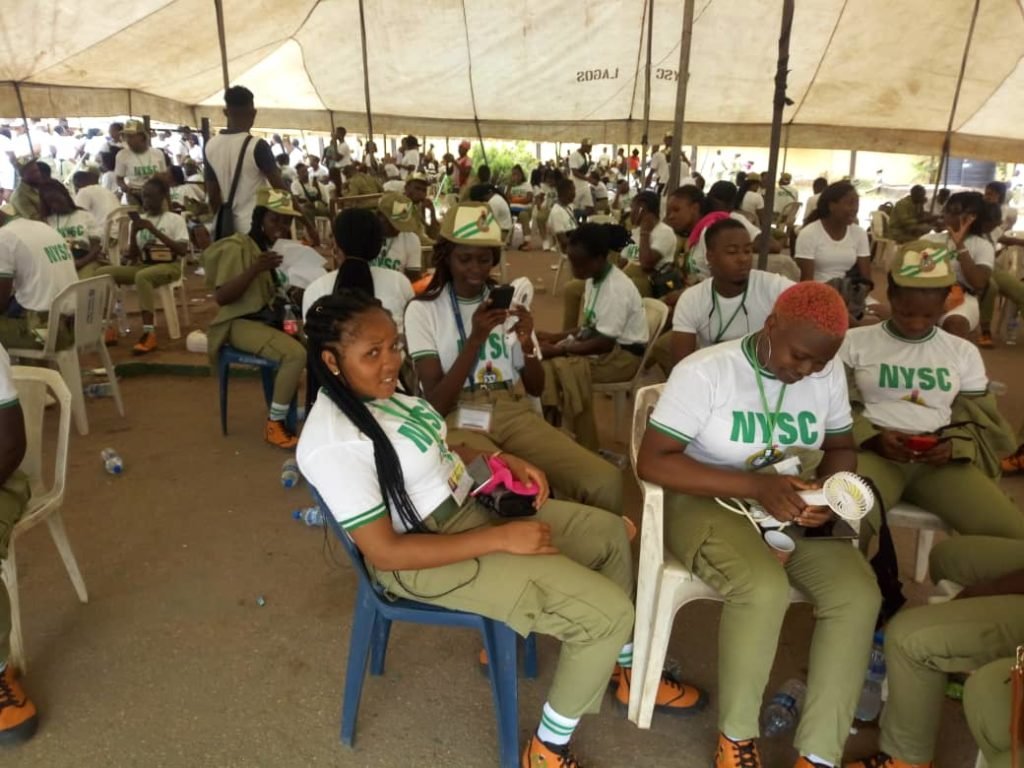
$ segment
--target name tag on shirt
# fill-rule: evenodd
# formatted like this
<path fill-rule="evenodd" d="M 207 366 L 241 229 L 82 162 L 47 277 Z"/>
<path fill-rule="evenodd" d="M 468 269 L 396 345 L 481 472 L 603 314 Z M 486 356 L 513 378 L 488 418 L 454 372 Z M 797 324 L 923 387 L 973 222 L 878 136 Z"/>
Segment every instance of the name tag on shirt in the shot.
<path fill-rule="evenodd" d="M 464 463 L 456 456 L 450 460 L 451 469 L 449 474 L 448 483 L 453 497 L 457 504 L 461 507 L 467 498 L 474 485 L 473 479 L 467 471 Z"/>
<path fill-rule="evenodd" d="M 456 428 L 487 432 L 491 430 L 493 411 L 492 407 L 488 405 L 461 405 L 457 407 L 456 418 Z"/>

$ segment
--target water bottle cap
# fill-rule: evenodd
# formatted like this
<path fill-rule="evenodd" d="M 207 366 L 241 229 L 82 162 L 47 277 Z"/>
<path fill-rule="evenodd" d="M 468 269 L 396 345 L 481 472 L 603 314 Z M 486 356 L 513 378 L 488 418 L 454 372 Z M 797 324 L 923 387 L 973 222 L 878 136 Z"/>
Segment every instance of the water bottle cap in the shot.
<path fill-rule="evenodd" d="M 292 514 L 293 519 L 298 520 L 302 519 L 302 510 L 294 510 Z"/>
<path fill-rule="evenodd" d="M 113 473 L 116 474 L 121 474 L 123 470 L 123 466 L 119 464 L 115 464 L 112 469 Z"/>

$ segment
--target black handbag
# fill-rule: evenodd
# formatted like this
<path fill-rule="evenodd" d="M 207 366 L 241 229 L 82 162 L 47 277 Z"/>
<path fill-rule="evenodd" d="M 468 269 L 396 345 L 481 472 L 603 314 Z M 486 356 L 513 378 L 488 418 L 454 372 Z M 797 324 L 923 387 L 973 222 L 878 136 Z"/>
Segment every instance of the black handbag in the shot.
<path fill-rule="evenodd" d="M 222 202 L 215 217 L 214 240 L 219 240 L 230 236 L 235 233 L 233 204 L 239 183 L 243 164 L 247 148 L 253 137 L 248 134 L 242 144 L 227 200 Z"/>
<path fill-rule="evenodd" d="M 660 267 L 651 275 L 650 280 L 653 298 L 660 298 L 676 290 L 681 290 L 684 286 L 684 277 L 681 270 L 673 263 L 669 263 Z"/>

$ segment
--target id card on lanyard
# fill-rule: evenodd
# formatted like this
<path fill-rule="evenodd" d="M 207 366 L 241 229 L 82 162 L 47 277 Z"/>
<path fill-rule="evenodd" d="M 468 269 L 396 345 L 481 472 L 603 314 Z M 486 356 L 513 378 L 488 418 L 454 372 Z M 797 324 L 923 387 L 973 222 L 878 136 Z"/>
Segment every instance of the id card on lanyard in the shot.
<path fill-rule="evenodd" d="M 427 435 L 436 444 L 447 475 L 447 480 L 451 493 L 457 504 L 462 506 L 474 484 L 461 458 L 448 447 L 438 427 L 432 419 L 392 397 L 387 404 L 376 401 L 370 404 L 385 413 L 414 425 L 417 430 Z M 438 415 L 437 422 L 442 421 Z"/>
<path fill-rule="evenodd" d="M 471 406 L 463 405 L 458 406 L 456 413 L 456 424 L 458 428 L 487 432 L 491 429 L 493 410 L 489 404 L 475 404 Z M 467 337 L 462 316 L 453 287 L 449 284 L 449 296 L 453 313 L 461 344 L 460 350 L 465 348 Z M 476 374 L 479 364 L 479 359 L 475 357 L 467 379 L 470 392 L 476 392 Z M 497 377 L 492 373 L 485 373 L 483 383 L 484 387 L 497 383 Z M 484 293 L 484 301 L 487 297 L 487 292 Z"/>
<path fill-rule="evenodd" d="M 585 307 L 583 317 L 583 326 L 586 328 L 596 328 L 596 314 L 595 309 L 598 298 L 612 268 L 610 264 L 601 277 L 600 281 L 596 280 L 593 281 L 593 289 L 590 302 Z"/>
<path fill-rule="evenodd" d="M 764 450 L 752 456 L 748 463 L 756 469 L 776 463 L 785 456 L 782 449 L 774 443 L 775 431 L 787 388 L 787 384 L 782 384 L 776 402 L 774 411 L 770 411 L 757 355 L 756 343 L 751 343 L 751 356 L 758 390 L 767 428 L 767 444 Z M 754 339 L 756 336 L 751 336 L 747 339 Z"/>
<path fill-rule="evenodd" d="M 719 322 L 719 328 L 713 339 L 712 343 L 716 344 L 720 342 L 725 334 L 729 329 L 741 310 L 747 315 L 745 303 L 749 286 L 749 281 L 743 292 L 741 301 L 727 321 L 723 321 L 723 317 L 721 309 L 718 304 L 718 296 L 712 284 L 711 292 L 712 294 L 712 301 L 711 320 L 717 313 Z M 748 332 L 749 330 L 749 315 L 748 317 Z"/>

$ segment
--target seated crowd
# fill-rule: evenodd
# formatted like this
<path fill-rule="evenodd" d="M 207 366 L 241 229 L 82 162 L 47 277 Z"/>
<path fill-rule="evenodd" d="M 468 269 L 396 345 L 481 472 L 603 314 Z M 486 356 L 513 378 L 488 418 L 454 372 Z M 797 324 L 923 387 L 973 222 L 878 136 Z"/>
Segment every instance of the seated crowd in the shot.
<path fill-rule="evenodd" d="M 805 704 L 794 739 L 800 768 L 840 765 L 878 625 L 883 626 L 890 678 L 879 752 L 849 764 L 861 768 L 924 766 L 933 762 L 946 674 L 974 671 L 964 696 L 968 724 L 991 766 L 1009 765 L 1009 658 L 1024 640 L 1024 515 L 999 487 L 1001 461 L 1017 444 L 998 410 L 981 354 L 969 338 L 985 330 L 986 299 L 996 290 L 1024 306 L 1021 282 L 994 270 L 996 247 L 1007 244 L 1004 188 L 950 194 L 939 217 L 921 215 L 918 187 L 892 213 L 902 244 L 891 264 L 873 264 L 868 235 L 857 223 L 858 192 L 848 180 L 821 185 L 788 256 L 790 232 L 767 220 L 757 173 L 705 185 L 668 136 L 645 170 L 625 155 L 593 165 L 587 139 L 558 167 L 514 168 L 505 186 L 496 185 L 486 164 L 473 169 L 468 141 L 438 161 L 410 135 L 394 158 L 367 141 L 357 161 L 338 127 L 321 159 L 287 138 L 255 139 L 253 94 L 236 86 L 225 93 L 227 130 L 210 139 L 199 156 L 155 148 L 141 122 L 115 125 L 96 156 L 105 173 L 67 168 L 74 194 L 39 160 L 27 160 L 0 216 L 0 416 L 8 460 L 0 466 L 0 551 L 25 504 L 24 477 L 16 471 L 25 440 L 6 353 L 41 346 L 45 329 L 71 345 L 71 329 L 49 314 L 52 298 L 77 279 L 103 275 L 137 288 L 144 332 L 133 352 L 155 350 L 154 291 L 181 277 L 183 259 L 196 248 L 218 311 L 206 330 L 211 362 L 228 346 L 278 363 L 264 438 L 296 453 L 300 468 L 388 594 L 499 619 L 518 632 L 553 635 L 564 645 L 536 730 L 522 752 L 524 768 L 579 767 L 569 742 L 583 715 L 599 711 L 607 687 L 626 706 L 633 681 L 634 524 L 623 515 L 623 474 L 600 449 L 594 386 L 636 381 L 645 360 L 668 377 L 638 451 L 636 474 L 665 489 L 665 548 L 725 599 L 719 631 L 716 768 L 761 766 L 758 716 L 794 586 L 815 605 Z M 933 550 L 932 575 L 965 588 L 953 603 L 900 610 L 901 596 L 877 581 L 865 553 L 889 532 L 884 513 L 902 500 L 934 513 L 956 535 Z M 524 277 L 501 286 L 494 278 L 519 227 L 553 248 L 573 273 L 564 290 L 561 328 L 537 328 L 532 311 L 535 286 Z M 858 549 L 836 532 L 833 512 L 800 496 L 837 472 L 854 472 L 871 482 L 878 502 L 860 524 Z M 504 466 L 531 502 L 525 519 L 506 521 L 473 492 L 473 465 Z M 0 676 L 0 740 L 22 740 L 33 733 L 37 714 L 10 669 Z M 278 251 L 302 229 L 310 246 L 332 247 L 336 268 L 295 281 Z M 711 696 L 665 671 L 656 692 L 656 710 L 681 716 L 701 712 Z M 107 220 L 126 203 L 131 225 L 122 263 L 106 263 Z M 751 517 L 755 508 L 793 533 L 794 548 L 782 558 L 767 547 Z M 305 417 L 300 436 L 286 422 L 305 377 Z M 791 224 L 799 199 L 784 175 L 779 194 Z M 754 269 L 754 250 L 769 250 L 769 271 Z M 684 184 L 667 189 L 673 163 Z M 884 275 L 885 290 L 872 297 L 875 276 Z M 334 244 L 319 242 L 322 218 Z"/>

